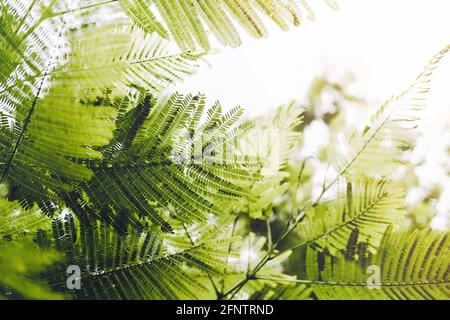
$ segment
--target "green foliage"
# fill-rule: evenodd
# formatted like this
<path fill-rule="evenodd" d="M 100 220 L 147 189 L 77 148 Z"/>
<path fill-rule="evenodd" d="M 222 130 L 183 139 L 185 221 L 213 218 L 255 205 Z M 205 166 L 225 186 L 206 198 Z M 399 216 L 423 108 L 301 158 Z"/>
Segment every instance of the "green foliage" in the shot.
<path fill-rule="evenodd" d="M 33 238 L 39 230 L 42 230 L 48 228 L 50 219 L 42 213 L 42 211 L 36 206 L 27 210 L 23 209 L 18 202 L 10 202 L 3 198 L 0 198 L 0 242 L 4 241 L 21 240 L 27 238 Z"/>
<path fill-rule="evenodd" d="M 77 201 L 71 201 L 70 206 L 76 213 L 85 212 L 89 215 L 95 214 L 126 229 L 129 222 L 138 229 L 143 229 L 141 218 L 148 219 L 151 223 L 162 227 L 164 231 L 170 230 L 170 226 L 166 220 L 171 216 L 186 223 L 206 221 L 209 214 L 220 216 L 225 211 L 215 205 L 215 201 L 236 201 L 249 193 L 244 187 L 256 179 L 255 175 L 246 169 L 249 162 L 240 157 L 228 158 L 222 153 L 228 141 L 233 141 L 246 132 L 253 125 L 249 122 L 234 126 L 242 111 L 238 107 L 224 114 L 219 103 L 210 108 L 205 108 L 205 98 L 201 96 L 184 96 L 175 94 L 155 102 L 148 96 L 138 95 L 137 99 L 128 96 L 116 103 L 119 113 L 116 123 L 117 128 L 111 142 L 104 150 L 105 158 L 101 161 L 94 161 L 88 165 L 94 172 L 94 176 L 90 181 L 79 184 L 74 189 L 78 190 Z"/>
<path fill-rule="evenodd" d="M 42 250 L 34 243 L 38 238 L 43 243 L 48 240 L 44 235 L 44 230 L 50 228 L 50 219 L 44 215 L 40 209 L 36 207 L 27 210 L 23 210 L 19 203 L 7 201 L 3 196 L 0 201 L 0 299 L 62 299 L 64 296 L 53 291 L 43 277 L 44 270 L 53 264 L 61 260 L 61 254 L 55 250 L 48 249 Z"/>
<path fill-rule="evenodd" d="M 51 290 L 39 274 L 45 268 L 59 260 L 59 254 L 55 251 L 41 250 L 30 244 L 2 243 L 0 246 L 0 299 L 61 299 L 63 296 Z"/>
<path fill-rule="evenodd" d="M 143 30 L 148 33 L 155 32 L 165 38 L 169 38 L 169 34 L 176 41 L 181 48 L 188 49 L 202 48 L 208 50 L 211 46 L 207 32 L 211 32 L 220 43 L 225 46 L 238 47 L 241 43 L 237 24 L 255 39 L 265 37 L 269 34 L 259 14 L 260 12 L 270 19 L 283 30 L 288 30 L 290 26 L 298 26 L 301 21 L 301 12 L 303 8 L 312 15 L 312 10 L 306 1 L 272 0 L 243 1 L 227 0 L 186 1 L 158 0 L 119 0 L 122 7 L 127 15 Z M 327 1 L 330 6 L 336 8 L 334 1 Z M 157 16 L 161 17 L 163 21 L 158 20 Z"/>
<path fill-rule="evenodd" d="M 306 211 L 306 217 L 298 228 L 298 232 L 306 241 L 295 247 L 309 246 L 322 249 L 327 249 L 334 254 L 352 248 L 356 250 L 358 243 L 363 244 L 372 251 L 377 249 L 387 227 L 391 225 L 399 225 L 404 216 L 405 211 L 403 201 L 404 193 L 394 185 L 382 180 L 362 178 L 354 181 L 347 182 L 345 194 L 332 202 L 310 208 Z"/>
<path fill-rule="evenodd" d="M 406 181 L 393 181 L 393 172 L 406 163 L 405 152 L 414 148 L 416 130 L 433 70 L 450 48 L 440 51 L 408 90 L 384 104 L 364 130 L 328 148 L 328 156 L 318 156 L 338 169 L 334 180 L 325 179 L 318 197 L 309 183 L 316 173 L 302 156 L 302 130 L 320 115 L 316 109 L 324 89 L 330 87 L 348 100 L 356 100 L 338 84 L 318 79 L 313 84 L 306 113 L 293 102 L 279 108 L 273 115 L 243 122 L 240 106 L 225 112 L 218 101 L 208 108 L 205 96 L 164 93 L 171 84 L 193 74 L 210 47 L 209 31 L 221 44 L 235 47 L 241 44 L 238 27 L 257 39 L 268 35 L 259 11 L 284 30 L 299 23 L 302 9 L 312 18 L 314 14 L 306 1 L 263 0 L 179 1 L 122 0 L 103 2 L 87 1 L 84 7 L 68 8 L 66 1 L 0 0 L 0 217 L 0 298 L 23 299 L 380 299 L 449 299 L 449 232 L 403 230 L 401 222 L 406 213 L 404 197 Z M 81 289 L 71 290 L 66 286 L 69 266 L 80 268 Z M 107 5 L 115 5 L 121 20 L 97 19 Z M 324 122 L 337 131 L 340 105 L 332 113 L 324 115 Z M 377 282 L 371 277 L 374 265 L 381 271 Z M 326 1 L 333 8 L 334 1 Z"/>
<path fill-rule="evenodd" d="M 303 110 L 299 108 L 295 102 L 290 103 L 280 107 L 276 110 L 275 114 L 259 118 L 255 120 L 255 129 L 241 142 L 241 147 L 248 154 L 255 154 L 262 164 L 255 169 L 262 176 L 259 180 L 254 182 L 251 187 L 251 197 L 244 199 L 240 205 L 234 210 L 248 212 L 254 218 L 261 218 L 264 210 L 268 209 L 272 204 L 274 200 L 286 192 L 289 187 L 289 173 L 285 170 L 292 151 L 299 141 L 301 134 L 295 129 L 302 124 L 302 116 Z"/>
<path fill-rule="evenodd" d="M 326 254 L 315 252 L 311 252 L 307 261 L 309 274 L 312 289 L 319 299 L 393 299 L 397 300 L 448 299 L 450 292 L 450 285 L 448 281 L 449 263 L 449 234 L 432 232 L 427 230 L 387 233 L 385 238 L 376 255 L 372 257 L 359 256 L 358 261 L 353 261 L 354 257 L 332 257 Z M 369 266 L 379 268 L 380 272 L 379 283 L 369 280 L 372 270 Z"/>
<path fill-rule="evenodd" d="M 152 94 L 157 94 L 162 91 L 173 82 L 180 81 L 184 78 L 195 73 L 204 52 L 193 53 L 186 51 L 180 51 L 174 48 L 170 42 L 166 41 L 157 35 L 145 34 L 136 28 L 127 24 L 112 23 L 104 25 L 88 25 L 78 29 L 68 31 L 67 38 L 67 46 L 71 49 L 67 58 L 65 54 L 57 58 L 62 65 L 50 74 L 57 76 L 57 81 L 80 89 L 88 89 L 87 96 L 94 97 L 102 89 L 112 90 L 115 96 L 122 96 L 128 93 L 130 87 L 142 87 Z"/>
<path fill-rule="evenodd" d="M 341 158 L 337 164 L 337 168 L 344 174 L 351 175 L 361 173 L 371 176 L 390 176 L 399 166 L 407 163 L 403 156 L 405 151 L 410 150 L 414 147 L 417 133 L 416 129 L 426 106 L 427 93 L 430 89 L 431 77 L 435 68 L 449 50 L 449 45 L 433 57 L 433 58 L 411 86 L 398 96 L 393 97 L 383 104 L 377 112 L 372 116 L 370 125 L 366 126 L 362 132 L 353 134 L 349 142 L 349 146 L 345 148 Z"/>
<path fill-rule="evenodd" d="M 199 291 L 205 290 L 204 285 L 194 279 L 197 273 L 206 272 L 212 275 L 220 274 L 224 264 L 222 260 L 228 255 L 222 248 L 227 245 L 230 240 L 224 239 L 206 239 L 181 250 L 171 251 L 168 245 L 164 241 L 161 233 L 153 229 L 149 229 L 141 233 L 137 233 L 132 229 L 125 235 L 118 234 L 114 228 L 104 223 L 90 220 L 86 218 L 82 220 L 75 220 L 71 214 L 56 219 L 52 222 L 55 247 L 65 253 L 65 263 L 47 272 L 52 276 L 50 281 L 56 289 L 67 291 L 66 282 L 65 266 L 75 265 L 81 268 L 82 289 L 73 291 L 77 299 L 176 299 L 196 296 Z"/>
<path fill-rule="evenodd" d="M 125 88 L 129 91 L 131 86 L 142 86 L 147 90 L 154 93 L 184 75 L 191 74 L 195 67 L 194 60 L 200 56 L 187 54 L 169 54 L 168 45 L 156 37 L 147 37 L 129 27 L 113 25 L 105 26 L 92 30 L 69 31 L 70 50 L 68 55 L 63 49 L 55 58 L 50 48 L 57 45 L 56 28 L 64 26 L 52 20 L 51 9 L 46 7 L 36 23 L 28 25 L 26 17 L 35 14 L 37 2 L 33 1 L 25 12 L 17 11 L 8 3 L 1 8 L 7 13 L 1 16 L 10 27 L 1 30 L 4 35 L 1 39 L 5 45 L 13 46 L 15 50 L 2 49 L 2 55 L 12 51 L 15 56 L 2 56 L 3 61 L 15 61 L 15 67 L 3 70 L 0 97 L 3 102 L 0 117 L 0 152 L 2 160 L 0 181 L 8 181 L 11 192 L 10 197 L 21 201 L 29 208 L 36 202 L 50 211 L 49 203 L 58 201 L 56 193 L 70 191 L 74 181 L 90 180 L 94 172 L 83 163 L 89 160 L 101 159 L 102 155 L 98 148 L 108 144 L 113 135 L 116 110 L 102 100 L 105 91 L 123 96 Z M 30 56 L 36 56 L 32 64 L 28 61 Z"/>

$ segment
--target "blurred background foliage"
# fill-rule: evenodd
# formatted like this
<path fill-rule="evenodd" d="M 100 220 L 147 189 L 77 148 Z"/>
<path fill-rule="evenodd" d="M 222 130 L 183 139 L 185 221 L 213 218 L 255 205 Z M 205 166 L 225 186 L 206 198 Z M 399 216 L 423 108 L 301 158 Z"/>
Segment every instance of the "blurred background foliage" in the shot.
<path fill-rule="evenodd" d="M 270 220 L 272 233 L 272 237 L 276 239 L 280 236 L 288 219 L 296 209 L 306 204 L 309 199 L 314 198 L 321 192 L 325 179 L 336 175 L 334 170 L 329 164 L 335 162 L 335 155 L 330 150 L 331 137 L 342 135 L 350 135 L 360 124 L 357 119 L 365 119 L 371 112 L 370 105 L 364 97 L 356 95 L 351 92 L 351 86 L 355 79 L 351 72 L 336 77 L 326 74 L 316 77 L 311 83 L 308 93 L 302 101 L 294 103 L 303 110 L 303 121 L 294 126 L 299 133 L 303 133 L 294 148 L 284 169 L 288 174 L 286 180 L 286 192 L 273 199 L 273 204 L 261 215 L 261 219 L 253 219 L 244 214 L 240 216 L 239 233 L 251 232 L 262 237 L 267 236 L 267 227 L 266 218 Z M 432 189 L 424 186 L 416 172 L 423 165 L 423 161 L 417 161 L 410 166 L 398 170 L 394 177 L 396 184 L 404 190 L 413 190 L 407 196 L 407 211 L 401 229 L 426 229 L 430 227 L 437 213 L 436 205 L 444 195 L 440 186 L 436 184 Z M 295 250 L 290 258 L 285 260 L 284 267 L 284 272 L 288 274 L 294 274 L 301 278 L 305 278 L 305 270 L 298 266 L 306 266 L 301 262 L 306 260 L 306 247 L 302 250 Z M 279 248 L 287 248 L 298 242 L 300 234 L 294 232 L 283 241 Z M 443 168 L 448 171 L 448 165 L 442 164 Z M 260 120 L 269 117 L 264 115 Z M 331 193 L 330 200 L 334 198 Z"/>

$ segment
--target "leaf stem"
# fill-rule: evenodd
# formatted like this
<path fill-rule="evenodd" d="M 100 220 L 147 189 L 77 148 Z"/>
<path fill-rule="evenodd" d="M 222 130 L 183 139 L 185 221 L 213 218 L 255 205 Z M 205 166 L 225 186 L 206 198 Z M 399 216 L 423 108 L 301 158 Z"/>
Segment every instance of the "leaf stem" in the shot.
<path fill-rule="evenodd" d="M 299 210 L 297 215 L 290 220 L 286 226 L 285 230 L 280 237 L 272 246 L 253 270 L 247 274 L 246 278 L 242 280 L 229 290 L 225 293 L 223 297 L 226 297 L 230 295 L 230 300 L 234 298 L 237 293 L 246 285 L 249 280 L 255 279 L 256 275 L 266 264 L 268 262 L 279 255 L 279 253 L 273 256 L 276 248 L 295 228 L 303 219 L 305 215 L 303 214 L 306 209 L 309 205 L 305 205 L 302 209 Z M 343 173 L 338 174 L 328 185 L 324 185 L 321 193 L 313 203 L 311 206 L 315 207 L 321 200 L 328 190 L 330 190 L 333 186 L 339 179 Z"/>

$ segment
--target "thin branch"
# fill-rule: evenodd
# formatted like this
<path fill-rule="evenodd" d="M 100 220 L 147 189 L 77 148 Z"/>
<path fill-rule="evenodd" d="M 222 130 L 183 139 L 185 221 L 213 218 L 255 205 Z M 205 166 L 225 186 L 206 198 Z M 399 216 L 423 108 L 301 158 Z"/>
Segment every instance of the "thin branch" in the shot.
<path fill-rule="evenodd" d="M 260 270 L 264 267 L 267 262 L 271 260 L 279 254 L 272 256 L 276 248 L 296 227 L 304 218 L 304 212 L 309 205 L 305 205 L 302 209 L 299 210 L 297 215 L 290 220 L 280 238 L 274 243 L 272 247 L 261 260 L 255 268 L 248 274 L 246 278 L 241 281 L 237 284 L 224 295 L 224 297 L 231 295 L 230 298 L 231 299 L 244 287 L 249 280 L 253 279 Z M 339 179 L 342 176 L 339 173 L 328 185 L 324 186 L 321 193 L 311 206 L 316 206 L 321 200 L 328 190 L 330 190 Z"/>
<path fill-rule="evenodd" d="M 387 195 L 386 193 L 382 193 L 376 200 L 375 198 L 372 204 L 363 210 L 356 216 L 341 224 L 336 227 L 321 234 L 312 239 L 303 242 L 292 246 L 279 252 L 273 257 L 271 258 L 274 258 L 283 254 L 287 252 L 310 244 L 338 230 L 359 219 L 366 214 L 378 204 L 379 202 L 384 200 Z"/>

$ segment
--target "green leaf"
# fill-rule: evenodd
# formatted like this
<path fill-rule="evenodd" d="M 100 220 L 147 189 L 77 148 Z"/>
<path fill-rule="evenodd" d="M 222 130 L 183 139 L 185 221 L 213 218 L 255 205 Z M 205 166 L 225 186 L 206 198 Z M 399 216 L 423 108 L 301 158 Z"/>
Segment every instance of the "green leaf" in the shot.
<path fill-rule="evenodd" d="M 128 25 L 117 23 L 102 25 L 94 25 L 72 30 L 67 33 L 68 43 L 71 49 L 68 57 L 63 50 L 58 59 L 60 67 L 49 74 L 58 77 L 58 81 L 73 87 L 83 89 L 93 97 L 104 89 L 111 91 L 113 97 L 122 96 L 128 93 L 130 88 L 139 87 L 145 88 L 150 94 L 156 94 L 167 89 L 171 84 L 195 73 L 204 54 L 203 52 L 180 51 L 172 46 L 170 42 L 166 41 L 157 35 L 150 35 Z"/>
<path fill-rule="evenodd" d="M 348 183 L 345 194 L 335 201 L 313 208 L 308 209 L 305 220 L 300 223 L 297 230 L 304 240 L 301 244 L 294 245 L 295 248 L 308 246 L 312 246 L 321 250 L 328 249 L 333 255 L 346 249 L 350 246 L 355 246 L 359 243 L 366 243 L 369 250 L 375 250 L 379 245 L 387 227 L 391 225 L 398 225 L 403 220 L 405 212 L 404 192 L 393 184 L 386 181 L 367 178 L 362 178 Z M 348 243 L 351 237 L 352 242 Z"/>
<path fill-rule="evenodd" d="M 388 233 L 376 255 L 372 258 L 364 261 L 355 262 L 344 258 L 335 258 L 311 250 L 308 259 L 308 278 L 311 282 L 312 289 L 319 299 L 378 299 L 411 300 L 449 299 L 450 291 L 449 266 L 449 250 L 450 240 L 448 232 L 442 233 L 426 230 Z M 377 270 L 380 271 L 378 282 L 375 276 Z"/>
<path fill-rule="evenodd" d="M 408 163 L 404 157 L 404 152 L 413 148 L 415 144 L 417 135 L 417 128 L 426 106 L 426 100 L 430 87 L 432 75 L 438 64 L 450 50 L 448 45 L 433 58 L 411 86 L 401 94 L 393 97 L 383 104 L 377 112 L 372 116 L 371 123 L 362 132 L 354 134 L 349 141 L 349 146 L 337 151 L 332 147 L 331 153 L 340 155 L 336 165 L 341 175 L 354 175 L 363 174 L 373 176 L 389 176 L 400 166 Z M 340 146 L 337 141 L 332 146 Z"/>
<path fill-rule="evenodd" d="M 74 212 L 86 212 L 122 227 L 131 224 L 138 229 L 142 229 L 147 221 L 160 226 L 166 231 L 171 230 L 167 220 L 172 216 L 188 224 L 207 220 L 208 215 L 220 215 L 226 212 L 217 202 L 222 201 L 235 201 L 248 194 L 248 185 L 258 178 L 246 169 L 252 162 L 241 157 L 226 158 L 223 153 L 225 144 L 236 140 L 251 127 L 251 123 L 235 124 L 241 113 L 241 109 L 233 109 L 224 115 L 219 104 L 205 111 L 205 98 L 201 96 L 184 96 L 177 94 L 156 101 L 144 94 L 126 97 L 115 102 L 120 114 L 116 123 L 117 129 L 110 145 L 103 149 L 105 157 L 102 161 L 90 161 L 89 166 L 94 172 L 93 178 L 89 181 L 76 185 L 77 194 L 69 204 Z"/>
<path fill-rule="evenodd" d="M 81 269 L 81 290 L 73 290 L 74 296 L 79 299 L 165 299 L 191 299 L 207 289 L 205 285 L 195 279 L 199 274 L 206 272 L 211 275 L 220 275 L 224 267 L 224 259 L 229 255 L 225 249 L 230 240 L 224 239 L 215 239 L 202 241 L 180 250 L 166 245 L 163 236 L 159 231 L 152 229 L 139 233 L 129 228 L 127 235 L 118 234 L 114 228 L 107 224 L 87 219 L 81 220 L 75 219 L 70 214 L 53 221 L 53 231 L 56 248 L 64 252 L 66 258 L 65 263 L 52 271 L 52 283 L 54 288 L 63 292 L 67 292 L 65 279 L 67 266 L 76 265 Z"/>
<path fill-rule="evenodd" d="M 200 54 L 173 53 L 166 42 L 155 36 L 146 36 L 141 32 L 128 26 L 108 24 L 94 28 L 83 27 L 67 32 L 69 51 L 55 45 L 66 33 L 60 31 L 58 36 L 55 29 L 62 27 L 54 19 L 49 7 L 43 6 L 44 15 L 33 24 L 26 19 L 38 13 L 33 0 L 28 11 L 14 10 L 9 4 L 1 8 L 5 13 L 2 17 L 10 27 L 4 29 L 0 41 L 3 41 L 0 59 L 17 62 L 14 68 L 1 69 L 0 96 L 2 107 L 0 114 L 0 156 L 3 160 L 0 167 L 0 182 L 7 182 L 10 198 L 20 200 L 27 209 L 37 203 L 49 214 L 60 201 L 59 193 L 70 192 L 73 185 L 80 181 L 89 181 L 94 172 L 84 164 L 102 157 L 101 147 L 108 145 L 113 136 L 116 113 L 111 101 L 115 97 L 124 95 L 138 86 L 143 87 L 149 92 L 156 93 L 164 89 L 171 83 L 193 73 Z M 58 48 L 56 56 L 52 51 L 52 46 Z M 13 56 L 8 51 L 16 52 Z"/>
<path fill-rule="evenodd" d="M 300 1 L 298 5 L 296 1 L 286 0 L 197 0 L 193 1 L 183 0 L 119 0 L 124 11 L 136 25 L 146 32 L 156 32 L 166 38 L 172 37 L 181 48 L 191 50 L 198 48 L 209 50 L 211 45 L 208 35 L 211 32 L 222 45 L 236 47 L 242 43 L 237 26 L 241 27 L 251 36 L 255 38 L 267 37 L 268 32 L 261 18 L 260 12 L 273 21 L 279 28 L 285 31 L 291 26 L 299 26 L 301 19 L 301 7 L 305 8 L 308 12 L 312 12 L 311 8 L 306 1 Z M 335 7 L 334 1 L 327 1 L 329 6 Z M 161 17 L 162 22 L 156 17 Z"/>

